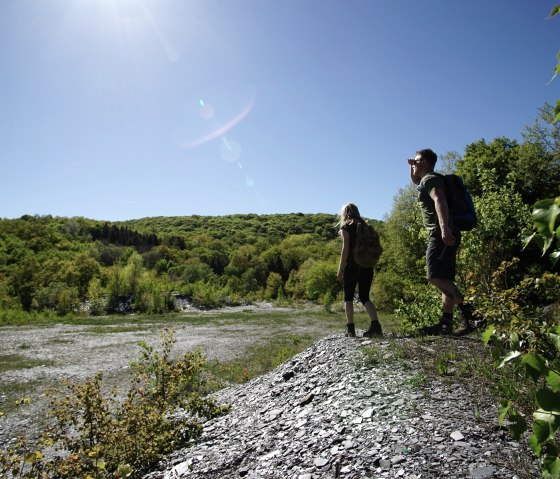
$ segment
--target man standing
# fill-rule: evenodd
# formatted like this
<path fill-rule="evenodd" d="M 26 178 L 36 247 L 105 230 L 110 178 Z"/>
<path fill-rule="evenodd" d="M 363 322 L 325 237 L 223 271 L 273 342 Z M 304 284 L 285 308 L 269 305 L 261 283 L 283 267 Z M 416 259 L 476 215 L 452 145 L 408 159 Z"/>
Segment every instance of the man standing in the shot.
<path fill-rule="evenodd" d="M 412 183 L 418 185 L 419 193 L 418 200 L 422 213 L 424 225 L 429 235 L 428 245 L 426 253 L 427 275 L 428 281 L 438 288 L 442 294 L 442 316 L 439 323 L 422 329 L 423 334 L 440 334 L 451 335 L 453 324 L 452 320 L 454 305 L 460 308 L 464 321 L 464 326 L 461 331 L 457 331 L 456 334 L 465 334 L 473 330 L 472 305 L 463 302 L 463 296 L 455 284 L 456 255 L 460 242 L 460 231 L 454 227 L 449 216 L 445 182 L 444 178 L 434 172 L 437 156 L 432 149 L 424 149 L 416 152 L 415 158 L 409 160 Z"/>

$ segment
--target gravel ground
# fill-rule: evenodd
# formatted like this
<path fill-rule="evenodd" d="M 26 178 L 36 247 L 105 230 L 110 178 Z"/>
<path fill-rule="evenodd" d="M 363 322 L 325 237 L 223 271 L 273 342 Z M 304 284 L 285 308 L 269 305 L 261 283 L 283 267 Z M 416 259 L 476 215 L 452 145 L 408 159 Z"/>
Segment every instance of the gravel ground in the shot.
<path fill-rule="evenodd" d="M 463 384 L 450 372 L 444 377 L 436 376 L 417 383 L 421 366 L 420 356 L 437 344 L 445 349 L 458 348 L 460 356 L 471 348 L 465 338 L 456 344 L 452 338 L 438 338 L 417 348 L 415 341 L 405 338 L 351 339 L 338 334 L 323 339 L 274 370 L 247 383 L 222 390 L 217 394 L 220 401 L 231 405 L 230 413 L 205 422 L 202 437 L 193 447 L 177 451 L 166 458 L 145 479 L 226 479 L 242 477 L 249 479 L 442 479 L 531 479 L 539 476 L 537 465 L 525 441 L 517 442 L 498 425 L 496 403 L 475 384 Z M 404 361 L 396 351 L 395 346 L 413 351 L 410 359 Z"/>
<path fill-rule="evenodd" d="M 287 310 L 295 313 L 279 321 L 262 321 L 263 315 L 283 310 L 262 304 L 249 307 L 229 308 L 208 313 L 208 320 L 200 321 L 201 313 L 193 316 L 197 319 L 192 322 L 134 322 L 134 318 L 124 319 L 122 323 L 104 326 L 57 324 L 50 326 L 29 325 L 0 327 L 0 365 L 12 362 L 25 361 L 25 365 L 17 369 L 2 368 L 0 379 L 0 408 L 13 400 L 15 395 L 32 394 L 33 402 L 0 419 L 0 448 L 4 447 L 20 434 L 33 435 L 38 430 L 49 399 L 40 395 L 48 387 L 63 379 L 82 380 L 102 370 L 108 383 L 120 383 L 119 378 L 126 374 L 131 361 L 137 358 L 141 350 L 137 343 L 141 341 L 154 345 L 160 343 L 159 332 L 167 325 L 175 328 L 177 342 L 175 348 L 177 355 L 200 348 L 209 360 L 229 361 L 243 352 L 249 346 L 263 342 L 272 334 L 320 334 L 322 326 L 321 320 L 307 316 L 302 320 L 295 310 Z M 238 313 L 243 311 L 254 313 L 248 315 L 247 321 L 231 321 L 227 313 Z"/>
<path fill-rule="evenodd" d="M 295 310 L 281 317 L 266 314 L 279 310 L 262 305 L 256 307 L 224 310 L 224 314 L 248 310 L 246 315 L 211 314 L 203 322 L 197 317 L 191 322 L 136 321 L 128 317 L 116 326 L 69 325 L 0 327 L 0 367 L 11 361 L 29 361 L 28 367 L 3 371 L 0 377 L 0 408 L 16 387 L 29 387 L 33 392 L 34 402 L 0 419 L 0 448 L 6 447 L 20 433 L 33 437 L 39 431 L 48 399 L 38 395 L 45 387 L 63 379 L 81 380 L 102 370 L 109 383 L 118 384 L 139 352 L 138 341 L 159 344 L 159 332 L 168 324 L 176 328 L 176 354 L 201 348 L 209 360 L 228 360 L 243 352 L 248 346 L 263 343 L 273 334 L 311 334 L 317 338 L 329 336 L 272 372 L 243 385 L 221 391 L 222 399 L 233 405 L 232 413 L 207 425 L 201 445 L 172 455 L 150 478 L 204 477 L 210 479 L 245 476 L 251 479 L 275 478 L 310 479 L 339 477 L 356 478 L 405 477 L 409 479 L 446 477 L 517 479 L 537 477 L 536 466 L 526 447 L 513 442 L 496 425 L 495 404 L 480 391 L 437 379 L 422 391 L 409 385 L 420 371 L 415 361 L 407 366 L 390 360 L 391 353 L 382 351 L 394 340 L 406 348 L 407 338 L 375 341 L 381 360 L 378 365 L 364 368 L 356 366 L 355 353 L 369 342 L 342 337 L 343 314 L 334 315 L 329 319 Z M 428 353 L 431 348 L 429 343 L 422 343 L 420 354 Z M 340 334 L 329 337 L 333 330 Z M 478 418 L 472 412 L 481 411 Z"/>

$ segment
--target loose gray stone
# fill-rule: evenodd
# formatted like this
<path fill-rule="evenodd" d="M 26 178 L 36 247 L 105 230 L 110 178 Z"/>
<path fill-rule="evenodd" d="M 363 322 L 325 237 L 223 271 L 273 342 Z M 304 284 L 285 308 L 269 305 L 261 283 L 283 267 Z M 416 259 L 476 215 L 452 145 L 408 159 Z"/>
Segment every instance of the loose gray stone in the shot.
<path fill-rule="evenodd" d="M 193 447 L 176 451 L 162 461 L 156 471 L 146 475 L 143 479 L 228 479 L 238 477 L 246 479 L 350 479 L 402 477 L 407 479 L 444 478 L 505 479 L 538 477 L 538 467 L 528 448 L 513 441 L 507 433 L 498 429 L 495 403 L 457 383 L 448 384 L 445 379 L 434 378 L 423 388 L 414 387 L 412 380 L 418 373 L 413 363 L 402 364 L 387 351 L 387 361 L 366 367 L 361 349 L 365 341 L 337 335 L 323 339 L 275 370 L 244 384 L 219 391 L 216 395 L 219 402 L 232 405 L 230 413 L 206 422 L 200 439 Z M 373 343 L 383 354 L 391 345 L 384 338 Z M 522 477 L 516 467 L 521 462 L 527 465 L 527 475 Z M 404 348 L 408 339 L 394 338 Z M 472 413 L 474 403 L 480 413 L 476 419 Z"/>
<path fill-rule="evenodd" d="M 328 459 L 324 458 L 316 458 L 314 461 L 315 466 L 320 467 L 322 467 L 329 463 Z"/>
<path fill-rule="evenodd" d="M 391 469 L 391 462 L 388 460 L 383 459 L 379 461 L 379 465 L 382 469 L 387 470 Z"/>
<path fill-rule="evenodd" d="M 482 466 L 484 467 L 478 467 L 474 469 L 470 472 L 470 477 L 474 478 L 475 479 L 483 479 L 488 477 L 492 477 L 495 471 L 493 467 Z"/>
<path fill-rule="evenodd" d="M 455 431 L 451 433 L 451 438 L 455 440 L 456 441 L 460 441 L 464 439 L 464 438 L 463 434 L 459 431 Z"/>

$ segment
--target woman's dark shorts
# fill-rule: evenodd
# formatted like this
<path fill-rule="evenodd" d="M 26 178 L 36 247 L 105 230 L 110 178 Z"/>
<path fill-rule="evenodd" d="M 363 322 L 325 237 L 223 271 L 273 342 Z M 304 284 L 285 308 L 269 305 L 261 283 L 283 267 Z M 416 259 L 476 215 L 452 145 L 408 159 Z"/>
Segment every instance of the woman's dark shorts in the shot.
<path fill-rule="evenodd" d="M 438 278 L 447 279 L 453 281 L 455 280 L 456 264 L 456 255 L 460 242 L 460 232 L 457 230 L 452 230 L 457 242 L 452 246 L 445 245 L 441 237 L 441 232 L 439 228 L 430 233 L 426 254 L 427 274 L 427 279 Z"/>
<path fill-rule="evenodd" d="M 344 275 L 343 279 L 344 287 L 344 298 L 345 302 L 353 301 L 356 287 L 358 285 L 359 298 L 361 303 L 364 304 L 369 300 L 369 294 L 373 278 L 373 268 L 365 268 L 361 267 L 352 261 L 349 261 L 344 268 Z"/>

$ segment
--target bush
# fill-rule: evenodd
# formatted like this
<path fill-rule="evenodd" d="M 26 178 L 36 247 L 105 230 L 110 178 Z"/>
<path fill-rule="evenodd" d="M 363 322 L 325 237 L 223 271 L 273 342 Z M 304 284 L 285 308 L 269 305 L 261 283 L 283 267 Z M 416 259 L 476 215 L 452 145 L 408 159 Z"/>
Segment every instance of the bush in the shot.
<path fill-rule="evenodd" d="M 394 314 L 402 320 L 401 327 L 404 332 L 412 332 L 422 327 L 436 323 L 439 319 L 441 315 L 441 297 L 437 290 L 431 285 L 411 285 L 404 289 L 403 299 L 398 299 L 395 304 Z"/>
<path fill-rule="evenodd" d="M 214 308 L 220 306 L 224 301 L 222 288 L 220 286 L 200 281 L 198 281 L 190 287 L 190 294 L 193 303 L 196 307 L 207 308 Z"/>
<path fill-rule="evenodd" d="M 305 270 L 304 279 L 306 298 L 316 300 L 328 293 L 333 297 L 341 289 L 341 285 L 336 276 L 337 270 L 337 266 L 334 262 L 316 261 L 311 264 L 309 268 Z"/>
<path fill-rule="evenodd" d="M 393 271 L 388 270 L 376 273 L 372 287 L 373 291 L 373 296 L 376 307 L 380 310 L 389 312 L 393 312 L 397 300 L 402 298 L 402 294 L 405 289 L 407 282 L 402 276 Z"/>
<path fill-rule="evenodd" d="M 212 398 L 202 398 L 199 394 L 203 385 L 202 375 L 206 359 L 199 353 L 187 353 L 176 362 L 171 359 L 175 339 L 173 331 L 166 329 L 162 335 L 162 352 L 158 352 L 146 344 L 141 344 L 143 351 L 139 361 L 133 364 L 133 375 L 126 399 L 119 401 L 116 392 L 106 393 L 101 372 L 82 384 L 66 382 L 65 391 L 59 391 L 52 401 L 54 425 L 45 432 L 37 446 L 21 439 L 5 451 L 0 451 L 0 473 L 9 474 L 14 478 L 32 478 L 55 477 L 60 479 L 117 478 L 139 478 L 165 455 L 189 444 L 202 432 L 201 418 L 212 418 L 227 411 L 228 406 L 219 406 Z M 180 415 L 176 413 L 178 409 L 184 410 Z"/>
<path fill-rule="evenodd" d="M 533 404 L 528 405 L 520 404 L 517 398 L 505 398 L 500 402 L 499 419 L 501 426 L 506 416 L 509 421 L 508 427 L 515 439 L 520 439 L 528 429 L 527 418 L 532 415 L 532 432 L 529 442 L 533 452 L 539 459 L 544 477 L 560 478 L 560 330 L 557 306 L 560 299 L 560 276 L 546 272 L 539 279 L 528 276 L 517 282 L 508 281 L 509 270 L 516 266 L 518 259 L 503 263 L 492 276 L 489 294 L 481 296 L 479 311 L 490 324 L 483 336 L 484 342 L 493 344 L 493 353 L 496 360 L 501 362 L 499 367 L 511 367 L 516 371 L 521 370 L 531 379 L 536 390 Z M 537 203 L 532 215 L 536 233 L 525 242 L 535 241 L 544 255 L 550 253 L 549 257 L 553 265 L 558 261 L 560 251 L 554 244 L 560 232 L 560 228 L 556 226 L 560 217 L 560 197 L 555 200 L 545 200 Z M 539 307 L 544 304 L 553 304 L 548 311 Z"/>
<path fill-rule="evenodd" d="M 282 288 L 283 282 L 281 275 L 275 272 L 271 272 L 268 277 L 266 283 L 265 298 L 269 300 L 278 298 L 279 291 Z"/>

